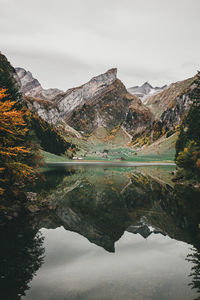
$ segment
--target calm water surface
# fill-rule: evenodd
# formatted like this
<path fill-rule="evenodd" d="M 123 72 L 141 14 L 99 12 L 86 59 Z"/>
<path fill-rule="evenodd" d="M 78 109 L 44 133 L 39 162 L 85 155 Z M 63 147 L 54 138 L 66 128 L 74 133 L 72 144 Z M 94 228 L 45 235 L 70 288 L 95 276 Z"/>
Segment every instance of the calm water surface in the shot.
<path fill-rule="evenodd" d="M 1 244 L 0 257 L 1 261 L 0 276 L 0 283 L 2 299 L 52 300 L 69 299 L 114 299 L 162 300 L 167 299 L 182 300 L 199 299 L 200 283 L 200 231 L 199 227 L 200 219 L 200 198 L 198 193 L 192 189 L 172 184 L 170 179 L 173 166 L 169 166 L 130 168 L 117 166 L 113 168 L 89 166 L 73 167 L 48 168 L 45 172 L 46 181 L 40 183 L 32 190 L 42 201 L 49 200 L 52 206 L 49 210 L 11 221 L 1 228 Z"/>

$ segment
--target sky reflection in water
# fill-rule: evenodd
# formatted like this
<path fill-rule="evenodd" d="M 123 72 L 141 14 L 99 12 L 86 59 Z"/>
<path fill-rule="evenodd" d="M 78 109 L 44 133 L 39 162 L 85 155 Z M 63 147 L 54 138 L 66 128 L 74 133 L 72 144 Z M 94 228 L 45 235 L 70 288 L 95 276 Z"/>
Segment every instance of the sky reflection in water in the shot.
<path fill-rule="evenodd" d="M 8 233 L 4 235 L 4 249 L 5 263 L 10 275 L 15 270 L 16 275 L 12 276 L 3 274 L 3 283 L 12 286 L 16 284 L 16 294 L 24 290 L 25 296 L 21 299 L 32 300 L 38 299 L 45 300 L 69 299 L 74 300 L 106 299 L 167 300 L 195 300 L 200 289 L 199 270 L 200 261 L 198 254 L 200 247 L 199 215 L 200 209 L 199 194 L 187 187 L 179 186 L 174 187 L 170 179 L 174 166 L 133 168 L 92 168 L 83 166 L 79 168 L 48 169 L 45 183 L 40 182 L 33 192 L 37 192 L 38 196 L 47 198 L 51 203 L 55 205 L 55 209 L 27 217 L 26 224 L 13 224 L 16 232 L 13 233 L 12 224 L 7 227 Z M 33 240 L 39 229 L 45 240 Z M 15 251 L 11 251 L 10 246 L 14 236 L 15 242 Z M 17 270 L 27 271 L 22 276 Z M 43 248 L 45 248 L 44 258 L 42 258 Z M 34 266 L 32 266 L 31 257 L 33 257 Z M 27 222 L 29 230 L 26 234 Z M 27 281 L 24 286 L 24 277 Z"/>
<path fill-rule="evenodd" d="M 44 245 L 46 249 L 46 254 L 45 263 L 32 283 L 30 292 L 28 292 L 26 299 L 134 299 L 161 299 L 161 294 L 163 299 L 193 299 L 194 294 L 188 286 L 189 280 L 188 276 L 190 272 L 191 266 L 185 259 L 191 247 L 185 243 L 174 240 L 159 234 L 153 234 L 146 240 L 138 234 L 134 235 L 128 232 L 124 233 L 120 240 L 116 242 L 116 253 L 110 253 L 99 247 L 93 244 L 89 243 L 87 239 L 75 233 L 66 231 L 61 227 L 54 230 L 41 229 L 45 239 Z"/>

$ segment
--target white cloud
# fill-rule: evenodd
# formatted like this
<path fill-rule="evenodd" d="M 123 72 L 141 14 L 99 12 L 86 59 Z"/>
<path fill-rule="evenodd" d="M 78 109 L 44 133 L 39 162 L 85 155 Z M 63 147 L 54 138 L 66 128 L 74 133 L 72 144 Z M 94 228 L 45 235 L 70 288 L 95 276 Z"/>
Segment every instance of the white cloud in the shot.
<path fill-rule="evenodd" d="M 185 78 L 193 75 L 200 66 L 188 65 L 186 69 L 181 66 L 186 63 L 191 61 L 199 63 L 200 59 L 200 54 L 199 50 L 200 42 L 198 38 L 200 23 L 199 14 L 200 4 L 199 0 L 170 0 L 166 1 L 158 0 L 147 1 L 143 0 L 104 0 L 100 1 L 94 0 L 59 0 L 55 1 L 45 0 L 4 0 L 0 0 L 1 5 L 0 16 L 0 50 L 7 55 L 9 60 L 15 65 L 25 67 L 34 73 L 45 87 L 56 86 L 65 89 L 86 82 L 90 77 L 105 71 L 111 67 L 118 67 L 119 77 L 127 86 L 133 86 L 147 80 L 156 85 L 160 85 Z M 52 74 L 49 74 L 49 68 L 57 72 L 54 85 Z"/>

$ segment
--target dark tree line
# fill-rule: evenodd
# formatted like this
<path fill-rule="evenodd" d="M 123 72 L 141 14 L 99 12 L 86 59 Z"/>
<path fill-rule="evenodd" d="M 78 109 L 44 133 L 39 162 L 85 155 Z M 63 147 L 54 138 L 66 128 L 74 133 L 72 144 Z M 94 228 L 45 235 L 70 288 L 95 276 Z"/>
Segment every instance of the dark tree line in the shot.
<path fill-rule="evenodd" d="M 192 176 L 190 175 L 200 177 L 200 73 L 198 73 L 196 79 L 194 83 L 195 84 L 194 88 L 190 91 L 190 97 L 193 102 L 191 106 L 187 115 L 181 125 L 180 129 L 180 133 L 178 139 L 176 143 L 176 162 L 178 166 L 186 171 L 185 175 Z"/>
<path fill-rule="evenodd" d="M 46 151 L 57 155 L 64 154 L 67 150 L 69 148 L 74 148 L 76 147 L 72 144 L 66 141 L 65 139 L 54 126 L 41 119 L 40 117 L 36 115 L 32 115 L 31 122 L 31 128 L 34 132 L 38 140 L 41 147 Z"/>

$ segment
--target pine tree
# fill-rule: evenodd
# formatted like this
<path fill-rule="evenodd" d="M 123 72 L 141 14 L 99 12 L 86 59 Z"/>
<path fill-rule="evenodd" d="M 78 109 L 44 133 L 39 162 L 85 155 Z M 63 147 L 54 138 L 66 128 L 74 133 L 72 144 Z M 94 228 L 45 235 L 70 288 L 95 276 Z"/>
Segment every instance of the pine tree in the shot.
<path fill-rule="evenodd" d="M 194 84 L 191 88 L 190 97 L 193 102 L 185 119 L 181 126 L 180 134 L 176 143 L 176 162 L 178 166 L 186 171 L 184 176 L 189 178 L 194 177 L 199 181 L 200 175 L 200 73 L 198 73 L 195 80 Z"/>

